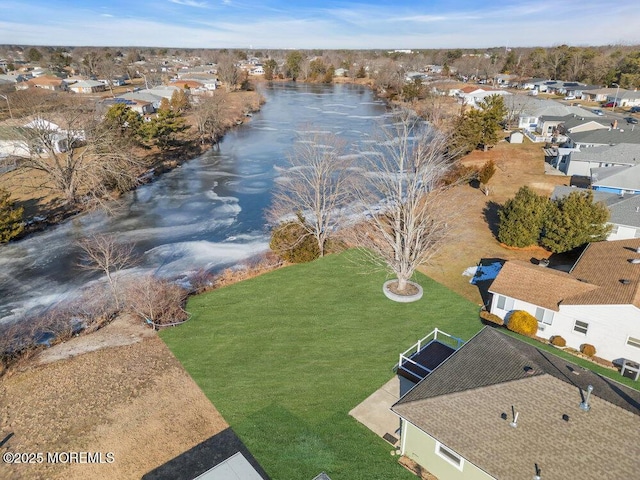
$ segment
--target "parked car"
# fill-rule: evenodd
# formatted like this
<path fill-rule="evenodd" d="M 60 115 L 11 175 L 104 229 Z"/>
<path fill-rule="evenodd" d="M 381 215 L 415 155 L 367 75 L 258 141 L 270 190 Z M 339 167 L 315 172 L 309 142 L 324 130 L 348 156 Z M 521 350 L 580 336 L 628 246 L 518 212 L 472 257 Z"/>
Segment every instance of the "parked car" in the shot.
<path fill-rule="evenodd" d="M 626 119 L 627 123 L 632 124 L 638 124 L 638 119 L 633 117 L 627 117 Z"/>
<path fill-rule="evenodd" d="M 574 100 L 577 98 L 573 95 L 568 95 L 564 97 L 564 100 Z"/>
<path fill-rule="evenodd" d="M 618 107 L 617 102 L 608 102 L 603 105 L 602 106 L 602 107 L 607 108 Z"/>
<path fill-rule="evenodd" d="M 640 106 L 634 106 L 630 108 L 630 113 L 640 113 Z"/>
<path fill-rule="evenodd" d="M 592 112 L 593 113 L 599 116 L 603 116 L 604 114 L 604 112 L 600 109 L 593 109 Z"/>

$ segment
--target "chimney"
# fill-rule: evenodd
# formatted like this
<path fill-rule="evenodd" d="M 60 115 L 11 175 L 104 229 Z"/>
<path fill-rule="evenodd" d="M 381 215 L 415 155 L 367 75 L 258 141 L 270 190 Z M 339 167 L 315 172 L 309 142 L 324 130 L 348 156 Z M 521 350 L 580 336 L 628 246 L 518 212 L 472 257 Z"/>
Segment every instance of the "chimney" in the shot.
<path fill-rule="evenodd" d="M 586 412 L 590 411 L 591 405 L 590 407 L 589 402 L 590 396 L 593 390 L 593 386 L 592 385 L 588 385 L 587 389 L 587 393 L 586 397 L 584 401 L 580 403 L 580 409 Z"/>

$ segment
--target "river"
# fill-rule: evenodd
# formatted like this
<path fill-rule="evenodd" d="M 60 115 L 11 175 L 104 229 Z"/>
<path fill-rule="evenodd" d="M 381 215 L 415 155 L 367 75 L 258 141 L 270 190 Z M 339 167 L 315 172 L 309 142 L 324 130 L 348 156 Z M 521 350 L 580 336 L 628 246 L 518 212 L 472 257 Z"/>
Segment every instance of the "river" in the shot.
<path fill-rule="evenodd" d="M 216 271 L 248 259 L 268 249 L 268 234 L 265 228 L 264 209 L 269 205 L 275 178 L 286 173 L 281 170 L 300 132 L 309 130 L 335 133 L 355 144 L 369 136 L 386 111 L 385 104 L 376 98 L 371 90 L 353 85 L 318 85 L 287 83 L 260 86 L 267 103 L 248 123 L 227 133 L 218 150 L 214 149 L 126 195 L 115 206 L 116 213 L 93 212 L 80 215 L 54 227 L 20 241 L 0 246 L 0 322 L 18 318 L 31 310 L 49 306 L 73 295 L 83 286 L 97 279 L 99 275 L 82 269 L 77 265 L 81 253 L 75 242 L 87 234 L 108 233 L 116 235 L 120 242 L 133 242 L 139 261 L 129 273 L 152 273 L 169 278 L 184 278 L 201 269 Z"/>

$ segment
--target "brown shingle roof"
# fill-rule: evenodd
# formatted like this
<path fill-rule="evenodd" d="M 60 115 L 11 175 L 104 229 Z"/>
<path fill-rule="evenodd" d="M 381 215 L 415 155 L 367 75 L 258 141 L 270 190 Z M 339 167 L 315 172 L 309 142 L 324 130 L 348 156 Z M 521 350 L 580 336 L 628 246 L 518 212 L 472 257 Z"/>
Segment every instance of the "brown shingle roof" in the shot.
<path fill-rule="evenodd" d="M 552 269 L 539 267 L 523 261 L 507 261 L 490 288 L 491 292 L 501 294 L 552 310 L 557 311 L 560 303 L 566 298 L 581 295 L 587 295 L 599 287 L 580 281 L 569 274 Z"/>
<path fill-rule="evenodd" d="M 563 303 L 572 305 L 585 304 L 595 305 L 600 304 L 609 304 L 618 305 L 633 304 L 640 309 L 640 264 L 634 264 L 629 261 L 633 259 L 640 259 L 640 253 L 636 253 L 636 249 L 640 247 L 640 239 L 629 239 L 615 241 L 591 243 L 585 250 L 571 271 L 569 275 L 601 287 L 588 293 L 578 293 L 565 299 Z"/>
<path fill-rule="evenodd" d="M 635 479 L 640 467 L 640 393 L 490 328 L 485 328 L 430 374 L 392 407 L 393 411 L 496 478 L 512 480 L 533 478 L 535 462 L 541 465 L 544 480 L 587 479 Z M 588 413 L 578 408 L 588 384 L 594 385 Z M 519 415 L 517 428 L 510 427 L 512 404 Z M 562 419 L 564 413 L 569 416 L 568 422 Z M 507 421 L 501 418 L 502 413 L 507 413 Z"/>
<path fill-rule="evenodd" d="M 62 84 L 63 80 L 57 77 L 49 75 L 38 77 L 28 80 L 27 83 L 31 85 L 49 85 L 58 86 Z"/>

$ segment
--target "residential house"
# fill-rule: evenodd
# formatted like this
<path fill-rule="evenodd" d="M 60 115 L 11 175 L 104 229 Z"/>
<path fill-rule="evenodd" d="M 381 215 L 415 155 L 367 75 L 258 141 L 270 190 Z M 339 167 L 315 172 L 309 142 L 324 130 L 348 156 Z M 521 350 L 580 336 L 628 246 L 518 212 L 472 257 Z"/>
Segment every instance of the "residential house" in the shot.
<path fill-rule="evenodd" d="M 496 90 L 487 88 L 483 88 L 468 86 L 457 90 L 456 95 L 461 103 L 478 109 L 480 103 L 486 100 L 487 97 L 494 95 L 510 96 L 512 94 L 504 90 Z"/>
<path fill-rule="evenodd" d="M 499 74 L 494 77 L 494 82 L 497 86 L 502 87 L 506 87 L 510 86 L 513 81 L 517 78 L 517 75 L 511 74 Z"/>
<path fill-rule="evenodd" d="M 200 82 L 192 80 L 181 79 L 173 82 L 170 85 L 182 90 L 186 89 L 193 90 L 204 89 L 204 85 Z"/>
<path fill-rule="evenodd" d="M 612 193 L 619 195 L 632 194 L 636 194 L 640 193 L 640 165 L 635 165 L 631 166 L 611 166 L 591 169 L 591 188 L 596 191 L 602 191 Z"/>
<path fill-rule="evenodd" d="M 135 92 L 130 92 L 120 95 L 116 98 L 132 101 L 136 104 L 141 104 L 148 105 L 145 107 L 146 111 L 145 112 L 139 111 L 139 113 L 144 114 L 152 113 L 156 111 L 160 106 L 161 100 L 162 102 L 162 97 L 141 91 L 137 91 Z"/>
<path fill-rule="evenodd" d="M 103 100 L 102 104 L 108 108 L 113 105 L 122 103 L 124 104 L 141 115 L 148 115 L 154 113 L 154 108 L 151 102 L 138 99 L 129 99 L 121 97 L 114 98 L 108 98 Z"/>
<path fill-rule="evenodd" d="M 55 91 L 63 91 L 67 90 L 67 86 L 65 82 L 61 78 L 51 75 L 43 75 L 31 79 L 26 82 L 19 84 L 20 88 L 26 84 L 26 88 L 38 88 Z"/>
<path fill-rule="evenodd" d="M 538 329 L 537 336 L 548 339 L 556 335 L 562 336 L 570 348 L 579 349 L 582 344 L 594 344 L 597 356 L 613 362 L 625 359 L 640 363 L 640 252 L 640 239 L 633 239 L 590 243 L 568 273 L 519 261 L 507 261 L 488 290 L 493 294 L 490 306 L 490 312 L 508 320 L 509 313 L 515 310 L 525 310 L 538 319 Z"/>
<path fill-rule="evenodd" d="M 551 160 L 551 165 L 568 175 L 575 175 L 591 177 L 593 169 L 622 166 L 628 167 L 637 165 L 640 158 L 640 144 L 623 143 L 615 145 L 609 145 L 607 144 L 588 148 L 583 146 L 575 145 L 570 138 L 566 145 L 570 146 L 558 148 L 556 157 Z"/>
<path fill-rule="evenodd" d="M 255 67 L 250 69 L 249 74 L 252 75 L 264 75 L 265 72 L 263 67 L 261 64 L 257 64 Z"/>
<path fill-rule="evenodd" d="M 98 81 L 92 80 L 81 80 L 70 85 L 68 88 L 72 91 L 76 93 L 94 93 L 101 92 L 105 91 L 106 87 L 104 83 Z"/>
<path fill-rule="evenodd" d="M 518 83 L 518 88 L 526 90 L 539 90 L 549 79 L 534 78 L 532 79 L 527 79 L 522 81 Z M 546 91 L 546 86 L 545 89 Z"/>
<path fill-rule="evenodd" d="M 640 195 L 633 195 L 614 193 L 598 190 L 591 190 L 594 202 L 601 202 L 608 208 L 610 215 L 609 224 L 613 227 L 607 239 L 609 241 L 640 238 Z M 587 190 L 575 187 L 563 186 L 556 186 L 550 199 L 555 200 L 568 195 L 572 192 L 587 192 Z"/>
<path fill-rule="evenodd" d="M 346 77 L 348 74 L 348 70 L 344 68 L 338 68 L 334 70 L 334 76 L 339 77 Z"/>
<path fill-rule="evenodd" d="M 593 88 L 583 91 L 582 97 L 584 100 L 598 102 L 617 102 L 619 106 L 633 106 L 640 105 L 640 92 L 627 90 L 622 88 Z"/>
<path fill-rule="evenodd" d="M 401 420 L 401 454 L 418 464 L 421 472 L 427 471 L 439 479 L 456 480 L 529 480 L 533 479 L 556 480 L 578 479 L 591 480 L 636 478 L 640 467 L 640 458 L 636 446 L 640 444 L 640 392 L 625 386 L 490 327 L 485 327 L 430 373 L 391 407 Z"/>

